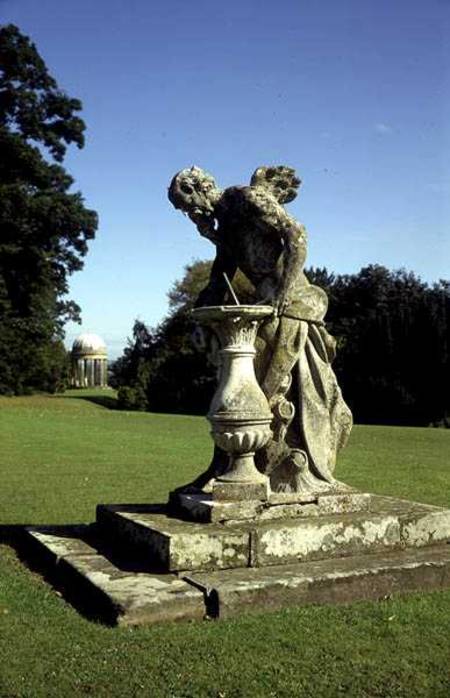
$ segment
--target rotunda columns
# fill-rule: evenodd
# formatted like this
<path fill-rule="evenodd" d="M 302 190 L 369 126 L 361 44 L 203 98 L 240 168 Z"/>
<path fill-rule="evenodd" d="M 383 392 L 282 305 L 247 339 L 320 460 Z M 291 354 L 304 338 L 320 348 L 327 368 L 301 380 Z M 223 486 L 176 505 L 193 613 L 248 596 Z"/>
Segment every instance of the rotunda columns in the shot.
<path fill-rule="evenodd" d="M 107 352 L 105 344 L 99 336 L 94 334 L 84 333 L 79 336 L 73 343 L 71 356 L 72 358 L 72 370 L 71 383 L 73 386 L 82 388 L 89 387 L 107 387 Z"/>

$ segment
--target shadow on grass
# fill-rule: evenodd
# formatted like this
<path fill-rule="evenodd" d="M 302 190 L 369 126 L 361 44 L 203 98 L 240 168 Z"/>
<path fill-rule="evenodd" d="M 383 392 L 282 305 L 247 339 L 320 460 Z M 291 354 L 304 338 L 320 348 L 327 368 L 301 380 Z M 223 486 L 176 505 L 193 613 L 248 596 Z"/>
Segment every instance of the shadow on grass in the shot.
<path fill-rule="evenodd" d="M 38 574 L 61 596 L 88 620 L 110 626 L 117 626 L 120 622 L 124 609 L 111 593 L 95 580 L 95 573 L 104 571 L 106 575 L 111 575 L 111 565 L 114 570 L 113 577 L 120 579 L 141 574 L 155 574 L 172 576 L 163 564 L 157 564 L 149 558 L 147 547 L 138 545 L 124 548 L 118 540 L 110 540 L 103 535 L 95 523 L 87 524 L 45 525 L 22 524 L 0 525 L 0 543 L 7 545 L 14 549 L 20 561 L 31 571 Z M 145 507 L 138 505 L 118 505 L 119 509 L 124 508 L 133 511 L 165 511 L 164 503 Z M 50 541 L 41 540 L 39 534 L 50 537 Z"/>
<path fill-rule="evenodd" d="M 102 525 L 97 523 L 81 524 L 44 525 L 28 524 L 0 524 L 0 542 L 14 549 L 19 559 L 28 569 L 37 574 L 82 615 L 88 620 L 108 626 L 120 625 L 127 608 L 127 598 L 122 602 L 117 599 L 113 589 L 108 589 L 108 583 L 96 582 L 96 574 L 110 579 L 113 588 L 115 581 L 123 579 L 133 585 L 142 574 L 145 592 L 145 579 L 147 575 L 163 575 L 169 578 L 174 576 L 168 569 L 166 564 L 149 555 L 149 547 L 144 543 L 124 543 L 113 535 L 106 535 Z M 167 511 L 167 504 L 122 504 L 114 505 L 114 510 L 138 513 L 161 513 Z"/>
<path fill-rule="evenodd" d="M 117 397 L 108 395 L 94 395 L 84 394 L 81 392 L 78 394 L 62 394 L 54 397 L 68 399 L 81 399 L 103 407 L 108 409 L 112 409 L 116 410 L 120 409 L 118 403 Z"/>

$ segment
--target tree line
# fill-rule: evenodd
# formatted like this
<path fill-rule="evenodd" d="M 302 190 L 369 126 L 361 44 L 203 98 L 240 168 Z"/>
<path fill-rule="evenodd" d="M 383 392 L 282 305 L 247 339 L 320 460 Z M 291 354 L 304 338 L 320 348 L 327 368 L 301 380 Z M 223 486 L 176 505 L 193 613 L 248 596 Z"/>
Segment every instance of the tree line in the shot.
<path fill-rule="evenodd" d="M 407 425 L 449 425 L 450 411 L 450 282 L 444 280 L 428 285 L 413 273 L 402 270 L 391 271 L 380 265 L 368 265 L 357 273 L 348 275 L 333 274 L 324 268 L 311 268 L 305 271 L 309 281 L 323 288 L 329 296 L 329 309 L 326 319 L 327 328 L 337 340 L 337 354 L 334 367 L 345 398 L 352 410 L 356 422 Z M 216 380 L 215 369 L 207 364 L 205 355 L 197 349 L 192 340 L 195 327 L 189 313 L 199 292 L 207 283 L 211 262 L 198 261 L 186 267 L 184 278 L 175 283 L 169 294 L 169 314 L 156 328 L 150 328 L 140 321 L 135 322 L 132 336 L 123 354 L 113 365 L 113 383 L 119 390 L 119 402 L 123 408 L 165 412 L 206 413 Z M 251 288 L 243 275 L 237 275 L 233 283 L 242 302 L 251 302 Z"/>
<path fill-rule="evenodd" d="M 62 341 L 64 323 L 68 320 L 79 320 L 80 308 L 67 297 L 69 275 L 82 268 L 89 241 L 94 237 L 97 226 L 97 214 L 85 207 L 80 193 L 71 191 L 73 180 L 61 164 L 70 144 L 83 148 L 85 124 L 79 116 L 82 104 L 59 89 L 33 43 L 13 25 L 0 26 L 0 394 L 19 394 L 39 390 L 54 391 L 63 388 L 67 380 L 68 358 Z"/>

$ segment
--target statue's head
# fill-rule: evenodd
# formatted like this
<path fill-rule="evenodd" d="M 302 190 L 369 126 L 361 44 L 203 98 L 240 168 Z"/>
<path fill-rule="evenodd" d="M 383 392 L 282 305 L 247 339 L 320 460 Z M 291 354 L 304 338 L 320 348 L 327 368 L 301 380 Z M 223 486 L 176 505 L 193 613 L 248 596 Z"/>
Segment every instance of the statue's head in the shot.
<path fill-rule="evenodd" d="M 208 217 L 213 214 L 215 205 L 220 197 L 221 193 L 217 186 L 213 177 L 209 174 L 200 168 L 193 166 L 193 167 L 185 169 L 176 174 L 172 180 L 168 192 L 169 199 L 175 208 L 179 209 L 188 214 L 191 219 L 195 220 L 199 217 Z"/>
<path fill-rule="evenodd" d="M 250 182 L 251 186 L 263 187 L 268 190 L 277 200 L 281 204 L 287 203 L 295 199 L 297 195 L 297 191 L 302 181 L 296 175 L 294 169 L 286 166 L 261 166 L 253 174 Z"/>

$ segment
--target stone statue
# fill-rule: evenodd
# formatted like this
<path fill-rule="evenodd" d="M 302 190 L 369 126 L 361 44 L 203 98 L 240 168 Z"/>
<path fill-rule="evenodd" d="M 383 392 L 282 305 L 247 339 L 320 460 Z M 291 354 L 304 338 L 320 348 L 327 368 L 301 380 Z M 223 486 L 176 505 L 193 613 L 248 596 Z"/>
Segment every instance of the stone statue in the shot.
<path fill-rule="evenodd" d="M 272 317 L 261 325 L 257 340 L 256 370 L 259 383 L 268 399 L 273 416 L 271 441 L 257 453 L 256 463 L 259 470 L 269 476 L 272 490 L 280 492 L 320 492 L 343 488 L 333 477 L 337 452 L 345 445 L 352 426 L 351 412 L 343 399 L 331 364 L 335 354 L 335 341 L 326 330 L 324 323 L 328 303 L 325 291 L 309 283 L 303 271 L 308 246 L 305 228 L 288 214 L 283 205 L 293 200 L 301 183 L 292 167 L 259 167 L 252 176 L 250 186 L 234 186 L 221 191 L 212 176 L 196 166 L 183 170 L 174 177 L 169 188 L 169 198 L 173 205 L 187 214 L 197 227 L 199 232 L 216 246 L 216 255 L 208 284 L 199 296 L 196 306 L 215 306 L 229 302 L 228 282 L 239 268 L 253 285 L 255 304 L 270 304 L 276 309 Z M 222 474 L 227 465 L 226 455 L 216 447 L 211 466 L 190 486 L 207 491 L 212 479 Z"/>

